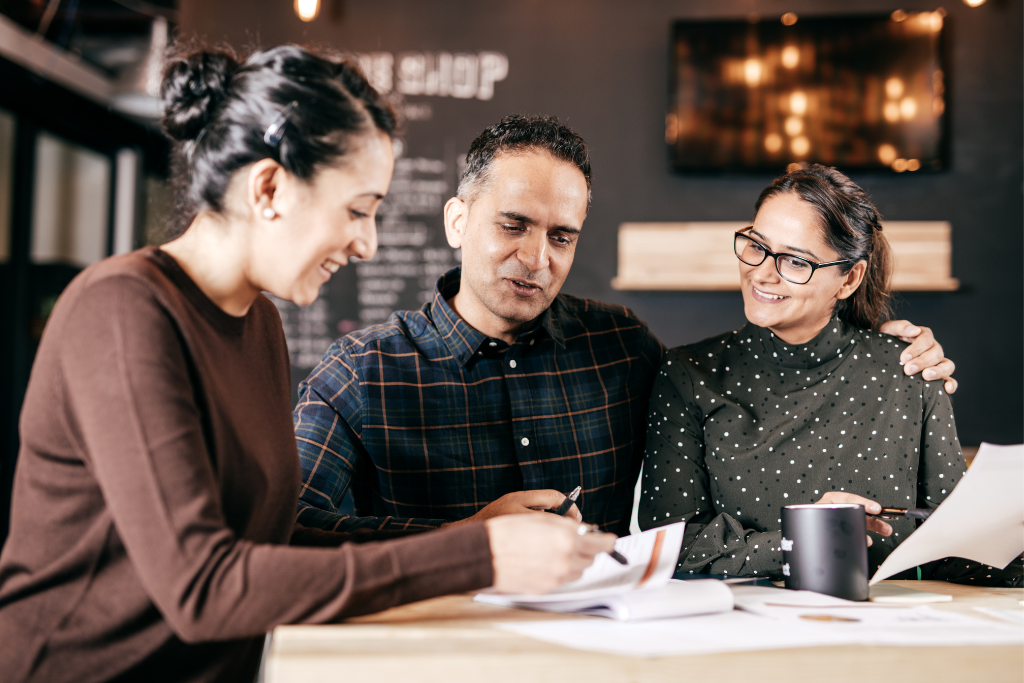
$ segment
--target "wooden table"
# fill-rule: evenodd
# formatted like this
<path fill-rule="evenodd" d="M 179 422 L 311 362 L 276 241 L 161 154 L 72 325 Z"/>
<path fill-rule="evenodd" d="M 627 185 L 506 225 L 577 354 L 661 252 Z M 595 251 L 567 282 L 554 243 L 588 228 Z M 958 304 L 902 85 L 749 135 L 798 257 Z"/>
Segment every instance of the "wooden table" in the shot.
<path fill-rule="evenodd" d="M 1024 682 L 1024 646 L 926 648 L 843 646 L 668 657 L 644 659 L 579 651 L 495 629 L 495 622 L 589 619 L 475 604 L 468 595 L 456 595 L 421 602 L 329 626 L 290 626 L 277 628 L 265 668 L 265 682 L 426 683 L 480 682 L 485 683 L 652 683 L 661 681 L 704 683 L 743 683 L 857 682 L 934 683 L 938 681 L 983 681 L 987 683 Z M 931 581 L 893 581 L 920 590 L 953 595 L 953 602 L 930 605 L 936 609 L 960 612 L 985 619 L 973 606 L 1021 609 L 1024 589 L 970 587 Z"/>

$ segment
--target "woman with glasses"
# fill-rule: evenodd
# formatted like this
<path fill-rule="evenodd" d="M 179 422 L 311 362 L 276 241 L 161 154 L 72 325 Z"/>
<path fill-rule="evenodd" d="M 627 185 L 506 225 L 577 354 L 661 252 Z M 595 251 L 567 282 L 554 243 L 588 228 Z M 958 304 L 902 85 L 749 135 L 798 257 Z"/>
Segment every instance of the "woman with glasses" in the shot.
<path fill-rule="evenodd" d="M 514 515 L 379 543 L 343 543 L 374 538 L 372 533 L 349 536 L 294 527 L 300 485 L 299 464 L 291 419 L 289 362 L 280 315 L 263 291 L 305 306 L 316 299 L 322 286 L 352 257 L 370 258 L 377 248 L 374 215 L 390 186 L 395 117 L 358 71 L 348 63 L 287 46 L 259 52 L 240 62 L 223 52 L 197 52 L 170 60 L 163 85 L 164 129 L 174 142 L 177 219 L 185 231 L 167 244 L 104 260 L 80 274 L 59 299 L 43 336 L 25 399 L 9 536 L 0 559 L 0 669 L 4 681 L 253 681 L 266 632 L 278 624 L 328 622 L 438 595 L 490 587 L 513 592 L 545 592 L 577 575 L 615 541 L 611 534 L 581 534 L 578 523 L 549 514 Z M 565 497 L 551 491 L 551 508 Z"/>
<path fill-rule="evenodd" d="M 816 165 L 781 176 L 759 195 L 754 223 L 734 236 L 747 324 L 739 330 L 668 351 L 653 386 L 638 518 L 642 530 L 684 520 L 687 524 L 678 572 L 782 578 L 781 507 L 792 504 L 857 503 L 876 514 L 884 507 L 937 507 L 966 471 L 950 404 L 941 381 L 905 375 L 899 359 L 906 343 L 876 331 L 888 314 L 892 257 L 876 210 L 863 190 L 837 170 Z M 912 519 L 885 522 L 868 517 L 871 571 L 915 528 Z"/>

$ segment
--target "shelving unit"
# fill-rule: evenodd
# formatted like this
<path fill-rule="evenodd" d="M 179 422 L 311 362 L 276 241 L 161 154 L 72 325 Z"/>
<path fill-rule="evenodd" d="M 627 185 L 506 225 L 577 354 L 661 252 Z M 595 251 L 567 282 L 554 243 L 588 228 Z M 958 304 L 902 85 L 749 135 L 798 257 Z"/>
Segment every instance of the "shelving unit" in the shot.
<path fill-rule="evenodd" d="M 747 226 L 747 222 L 679 222 L 675 223 L 624 223 L 620 225 L 618 235 L 618 270 L 611 287 L 618 290 L 648 291 L 667 290 L 698 291 L 726 291 L 739 289 L 737 262 L 732 249 L 733 233 Z M 883 230 L 894 252 L 896 264 L 893 284 L 896 291 L 956 291 L 961 284 L 952 275 L 951 223 L 943 221 L 892 221 L 884 224 Z"/>

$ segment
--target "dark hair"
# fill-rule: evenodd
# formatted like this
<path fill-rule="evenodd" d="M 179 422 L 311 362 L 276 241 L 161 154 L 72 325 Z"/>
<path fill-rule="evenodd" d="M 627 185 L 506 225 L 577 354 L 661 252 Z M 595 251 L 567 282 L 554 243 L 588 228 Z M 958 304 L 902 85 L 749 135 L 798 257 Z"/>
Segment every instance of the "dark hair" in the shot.
<path fill-rule="evenodd" d="M 863 260 L 868 266 L 859 288 L 848 298 L 837 302 L 834 315 L 857 327 L 876 330 L 889 316 L 891 293 L 890 283 L 893 264 L 891 249 L 882 231 L 881 216 L 862 188 L 836 169 L 814 164 L 806 168 L 795 170 L 777 178 L 760 195 L 755 206 L 758 212 L 766 200 L 776 195 L 792 193 L 812 206 L 821 218 L 821 226 L 827 244 L 841 256 L 852 263 L 838 266 L 845 274 L 858 262 Z"/>
<path fill-rule="evenodd" d="M 465 201 L 472 202 L 489 180 L 489 170 L 494 159 L 501 153 L 522 153 L 536 151 L 546 151 L 556 158 L 576 166 L 584 176 L 587 187 L 587 207 L 589 211 L 591 200 L 591 168 L 587 146 L 582 137 L 560 122 L 556 117 L 512 115 L 505 117 L 498 123 L 484 130 L 472 143 L 466 158 L 466 165 L 460 179 L 457 196 Z"/>
<path fill-rule="evenodd" d="M 171 155 L 174 198 L 171 233 L 180 235 L 200 211 L 223 212 L 223 198 L 233 175 L 240 168 L 265 158 L 275 159 L 292 175 L 308 181 L 319 168 L 336 162 L 347 153 L 350 138 L 375 128 L 391 136 L 396 128 L 395 115 L 352 62 L 328 55 L 318 55 L 298 46 L 283 46 L 251 53 L 243 62 L 228 49 L 184 51 L 167 61 L 161 91 L 164 113 L 161 123 L 167 135 L 177 142 Z M 263 139 L 272 123 L 281 125 L 280 136 Z"/>

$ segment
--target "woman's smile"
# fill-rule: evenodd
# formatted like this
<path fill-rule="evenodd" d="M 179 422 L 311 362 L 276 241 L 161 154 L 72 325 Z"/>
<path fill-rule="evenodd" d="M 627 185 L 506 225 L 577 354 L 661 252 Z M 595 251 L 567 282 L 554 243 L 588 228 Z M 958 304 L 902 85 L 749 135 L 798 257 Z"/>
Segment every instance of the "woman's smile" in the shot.
<path fill-rule="evenodd" d="M 781 302 L 790 298 L 789 296 L 779 295 L 763 291 L 752 285 L 752 294 L 754 299 L 762 303 L 773 304 L 781 303 Z"/>

